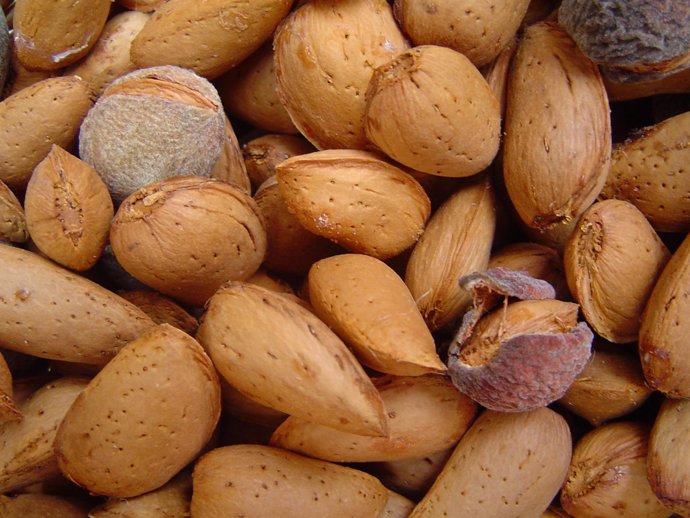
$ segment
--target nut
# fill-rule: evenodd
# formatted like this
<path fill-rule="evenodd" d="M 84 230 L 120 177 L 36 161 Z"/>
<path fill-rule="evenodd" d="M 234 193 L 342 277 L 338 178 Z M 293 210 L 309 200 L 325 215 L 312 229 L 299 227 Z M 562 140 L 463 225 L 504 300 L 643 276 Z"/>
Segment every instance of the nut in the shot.
<path fill-rule="evenodd" d="M 276 134 L 267 134 L 247 142 L 243 147 L 242 151 L 247 171 L 253 185 L 257 188 L 270 177 L 274 176 L 276 166 L 290 157 L 315 152 L 314 148 L 307 140 L 300 136 Z"/>
<path fill-rule="evenodd" d="M 9 241 L 17 243 L 23 243 L 29 238 L 24 211 L 20 203 L 12 191 L 8 188 L 6 184 L 0 180 L 0 241 Z"/>

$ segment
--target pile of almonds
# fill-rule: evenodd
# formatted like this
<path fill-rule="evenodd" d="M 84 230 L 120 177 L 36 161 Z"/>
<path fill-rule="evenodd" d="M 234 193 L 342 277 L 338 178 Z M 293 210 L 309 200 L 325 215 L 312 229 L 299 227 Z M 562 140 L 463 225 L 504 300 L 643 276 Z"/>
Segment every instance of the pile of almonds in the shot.
<path fill-rule="evenodd" d="M 313 517 L 634 518 L 690 517 L 690 7 L 681 0 L 203 0 L 1 0 L 0 13 L 0 517 L 127 518 Z"/>

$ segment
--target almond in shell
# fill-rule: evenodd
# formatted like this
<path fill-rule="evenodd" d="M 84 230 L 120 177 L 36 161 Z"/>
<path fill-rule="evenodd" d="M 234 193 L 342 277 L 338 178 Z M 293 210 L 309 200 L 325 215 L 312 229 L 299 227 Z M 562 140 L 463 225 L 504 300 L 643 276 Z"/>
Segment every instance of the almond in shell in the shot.
<path fill-rule="evenodd" d="M 257 188 L 267 179 L 275 175 L 275 167 L 285 160 L 293 156 L 305 154 L 315 151 L 314 147 L 303 137 L 294 135 L 272 134 L 267 134 L 247 142 L 242 148 L 246 168 L 253 185 Z"/>
<path fill-rule="evenodd" d="M 25 242 L 29 236 L 24 211 L 18 199 L 5 183 L 0 180 L 0 241 L 8 241 L 18 243 Z"/>
<path fill-rule="evenodd" d="M 3 355 L 0 352 L 0 424 L 7 421 L 20 421 L 22 416 L 13 399 L 13 382 L 12 373 Z"/>

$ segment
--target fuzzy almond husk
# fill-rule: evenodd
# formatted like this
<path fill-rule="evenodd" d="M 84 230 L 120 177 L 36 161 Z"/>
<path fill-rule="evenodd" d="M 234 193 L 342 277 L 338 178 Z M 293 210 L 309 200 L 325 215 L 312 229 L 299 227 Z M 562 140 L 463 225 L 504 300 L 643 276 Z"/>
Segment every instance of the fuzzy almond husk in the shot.
<path fill-rule="evenodd" d="M 74 270 L 83 271 L 92 268 L 100 257 L 105 246 L 114 212 L 112 201 L 107 188 L 98 174 L 92 167 L 54 144 L 47 156 L 36 166 L 27 186 L 25 201 L 26 223 L 33 242 L 42 253 L 59 264 Z"/>
<path fill-rule="evenodd" d="M 435 342 L 407 286 L 394 270 L 380 260 L 361 254 L 343 254 L 319 261 L 311 267 L 308 277 L 309 298 L 315 313 L 336 332 L 351 349 L 364 365 L 383 373 L 412 376 L 435 372 L 443 373 L 447 369 L 436 353 Z"/>
<path fill-rule="evenodd" d="M 667 399 L 661 406 L 650 435 L 647 462 L 649 482 L 654 493 L 667 508 L 683 516 L 690 516 L 690 475 L 687 468 L 690 462 L 690 448 L 688 448 L 688 430 L 690 426 L 690 400 L 686 399 L 676 400 Z"/>
<path fill-rule="evenodd" d="M 495 518 L 503 516 L 537 516 L 547 508 L 563 483 L 570 463 L 572 449 L 570 432 L 564 418 L 546 407 L 532 411 L 507 414 L 487 410 L 480 416 L 460 441 L 435 483 L 411 513 L 410 518 L 437 518 L 445 514 L 456 517 L 458 509 L 462 509 L 463 515 L 479 518 Z"/>
<path fill-rule="evenodd" d="M 639 352 L 646 381 L 651 388 L 661 391 L 671 397 L 690 397 L 690 356 L 688 352 L 690 329 L 690 248 L 690 236 L 687 236 L 666 265 L 655 285 L 643 313 L 639 336 Z"/>
<path fill-rule="evenodd" d="M 267 134 L 247 142 L 242 148 L 242 152 L 247 171 L 253 185 L 257 188 L 270 177 L 274 176 L 276 166 L 292 156 L 310 153 L 315 151 L 314 147 L 304 138 L 296 135 Z"/>
<path fill-rule="evenodd" d="M 154 324 L 148 316 L 134 305 L 102 287 L 31 252 L 0 244 L 0 311 L 0 346 L 23 353 L 46 358 L 93 364 L 104 364 L 113 357 L 118 350 Z"/>
<path fill-rule="evenodd" d="M 252 198 L 237 187 L 218 180 L 190 176 L 169 178 L 138 190 L 126 199 L 119 208 L 111 225 L 110 241 L 117 260 L 130 274 L 148 286 L 188 304 L 200 306 L 227 280 L 245 280 L 258 269 L 265 255 L 267 246 L 266 233 L 259 209 Z"/>
<path fill-rule="evenodd" d="M 579 217 L 596 198 L 604 184 L 608 170 L 611 147 L 611 132 L 608 99 L 598 69 L 577 47 L 571 38 L 553 22 L 541 22 L 527 28 L 514 57 L 509 78 L 503 159 L 503 171 L 506 188 L 512 202 L 522 221 L 546 239 L 564 244 Z"/>
<path fill-rule="evenodd" d="M 92 49 L 105 25 L 110 11 L 111 0 L 94 0 L 87 2 L 74 2 L 70 0 L 25 0 L 16 3 L 13 13 L 13 36 L 19 59 L 24 66 L 30 69 L 55 70 L 65 67 L 79 60 Z"/>
<path fill-rule="evenodd" d="M 2 495 L 0 498 L 0 515 L 4 518 L 26 518 L 30 516 L 45 518 L 84 518 L 85 514 L 85 506 L 76 504 L 70 499 L 64 498 L 59 496 L 39 493 L 26 493 L 11 497 Z"/>
<path fill-rule="evenodd" d="M 590 360 L 559 401 L 561 405 L 590 422 L 593 426 L 597 426 L 609 420 L 629 414 L 645 402 L 653 391 L 646 385 L 638 356 L 621 351 L 611 351 L 599 349 L 592 353 Z"/>
<path fill-rule="evenodd" d="M 320 459 L 335 462 L 365 462 L 390 461 L 425 457 L 453 447 L 470 426 L 477 413 L 477 405 L 467 397 L 458 392 L 448 378 L 434 375 L 400 377 L 388 375 L 374 381 L 375 385 L 379 391 L 388 415 L 389 437 L 367 437 L 341 431 L 291 416 L 278 427 L 271 437 L 271 445 Z"/>
<path fill-rule="evenodd" d="M 146 332 L 123 348 L 93 379 L 75 401 L 60 424 L 55 439 L 55 451 L 60 469 L 66 477 L 95 494 L 122 497 L 137 496 L 161 487 L 198 455 L 204 445 L 208 442 L 219 419 L 221 403 L 219 380 L 213 365 L 201 346 L 187 334 L 167 324 L 162 324 Z"/>
<path fill-rule="evenodd" d="M 690 228 L 690 198 L 686 195 L 690 188 L 690 175 L 687 170 L 687 164 L 690 159 L 690 111 L 662 121 L 654 126 L 645 128 L 624 143 L 616 146 L 612 154 L 610 171 L 601 195 L 605 198 L 615 198 L 630 202 L 641 211 L 657 231 L 668 232 L 688 232 Z"/>
<path fill-rule="evenodd" d="M 471 176 L 484 170 L 492 161 L 498 151 L 500 136 L 500 106 L 488 84 L 476 67 L 463 55 L 446 47 L 424 45 L 409 49 L 375 70 L 366 93 L 365 129 L 368 139 L 394 160 L 421 172 L 443 176 L 458 177 Z"/>
<path fill-rule="evenodd" d="M 493 191 L 488 181 L 484 180 L 475 184 L 460 188 L 435 212 L 419 241 L 414 248 L 406 267 L 405 281 L 430 329 L 434 331 L 454 321 L 471 304 L 471 295 L 459 285 L 459 277 L 473 272 L 485 270 L 488 264 L 496 224 L 495 205 Z"/>
<path fill-rule="evenodd" d="M 148 20 L 148 15 L 138 11 L 126 11 L 114 16 L 108 21 L 90 53 L 83 59 L 67 68 L 64 74 L 78 76 L 89 83 L 94 93 L 98 96 L 103 92 L 107 85 L 118 77 L 136 69 L 130 58 L 130 48 L 133 40 Z"/>
<path fill-rule="evenodd" d="M 336 0 L 303 3 L 278 28 L 274 38 L 276 82 L 278 96 L 298 130 L 319 149 L 339 148 L 364 149 L 368 144 L 363 123 L 366 90 L 375 68 L 386 63 L 409 46 L 394 20 L 391 8 L 385 0 L 351 0 L 347 2 Z"/>
<path fill-rule="evenodd" d="M 154 291 L 132 290 L 130 291 L 119 291 L 118 295 L 124 299 L 140 308 L 146 314 L 157 324 L 161 324 L 166 323 L 181 330 L 188 334 L 193 336 L 198 326 L 198 321 L 184 309 L 170 299 Z"/>
<path fill-rule="evenodd" d="M 58 426 L 78 395 L 87 385 L 88 379 L 64 378 L 47 383 L 17 406 L 23 417 L 20 422 L 5 423 L 0 430 L 0 492 L 4 493 L 11 492 L 31 484 L 51 479 L 60 473 L 54 451 L 54 441 Z"/>
<path fill-rule="evenodd" d="M 614 343 L 629 343 L 637 341 L 642 313 L 656 282 L 671 254 L 642 213 L 633 204 L 618 200 L 606 200 L 593 204 L 581 217 L 566 246 L 563 260 L 568 284 L 575 300 L 579 303 L 587 321 L 598 335 Z"/>
<path fill-rule="evenodd" d="M 83 120 L 92 105 L 92 93 L 88 83 L 72 75 L 46 79 L 25 88 L 5 99 L 0 104 L 0 178 L 13 190 L 24 189 L 35 167 L 48 153 L 53 144 L 69 149 L 75 140 Z"/>
<path fill-rule="evenodd" d="M 327 426 L 363 435 L 384 436 L 388 433 L 382 398 L 354 356 L 337 336 L 321 321 L 301 305 L 281 294 L 248 283 L 228 282 L 206 304 L 206 310 L 196 336 L 210 355 L 223 378 L 245 395 L 266 406 Z"/>
<path fill-rule="evenodd" d="M 647 456 L 650 427 L 644 423 L 628 422 L 618 422 L 598 427 L 581 438 L 574 449 L 571 463 L 566 480 L 561 491 L 560 502 L 564 510 L 578 518 L 666 518 L 670 511 L 654 495 L 647 479 Z"/>
<path fill-rule="evenodd" d="M 222 0 L 213 0 L 202 2 L 195 0 L 170 0 L 155 10 L 150 19 L 134 40 L 131 49 L 131 60 L 140 68 L 169 64 L 189 69 L 209 80 L 219 76 L 241 62 L 261 46 L 273 33 L 277 25 L 289 12 L 294 0 L 257 0 L 250 2 L 229 2 Z"/>
<path fill-rule="evenodd" d="M 18 199 L 5 183 L 0 180 L 0 241 L 8 241 L 16 243 L 24 243 L 29 237 L 24 211 Z"/>
<path fill-rule="evenodd" d="M 389 491 L 375 478 L 361 471 L 295 454 L 271 447 L 255 445 L 236 445 L 213 450 L 200 459 L 194 467 L 191 513 L 195 518 L 214 518 L 220 516 L 251 516 L 255 518 L 274 518 L 278 516 L 300 516 L 304 518 L 322 518 L 328 516 L 343 518 L 378 518 L 386 507 Z"/>
<path fill-rule="evenodd" d="M 287 207 L 307 230 L 336 242 L 352 252 L 367 254 L 382 260 L 390 258 L 409 248 L 420 238 L 431 211 L 430 200 L 419 183 L 406 173 L 369 152 L 354 150 L 326 150 L 290 158 L 276 166 L 276 176 L 280 193 Z"/>
<path fill-rule="evenodd" d="M 427 44 L 444 46 L 461 53 L 471 60 L 475 66 L 480 67 L 489 63 L 507 46 L 517 31 L 530 4 L 530 0 L 512 0 L 500 2 L 493 1 L 463 0 L 429 3 L 425 4 L 411 0 L 396 0 L 394 4 L 394 13 L 403 30 L 417 46 Z"/>
<path fill-rule="evenodd" d="M 16 405 L 16 403 L 13 398 L 13 383 L 12 373 L 2 353 L 0 353 L 0 424 L 9 421 L 20 421 L 22 416 Z"/>

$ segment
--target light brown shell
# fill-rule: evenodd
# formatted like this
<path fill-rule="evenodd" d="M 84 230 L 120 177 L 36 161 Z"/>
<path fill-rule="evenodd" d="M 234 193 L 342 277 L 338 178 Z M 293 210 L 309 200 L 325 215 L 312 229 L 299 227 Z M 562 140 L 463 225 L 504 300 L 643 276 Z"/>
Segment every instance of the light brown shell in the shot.
<path fill-rule="evenodd" d="M 140 68 L 169 64 L 189 69 L 206 78 L 213 79 L 240 63 L 257 49 L 269 38 L 280 21 L 289 12 L 294 0 L 255 0 L 251 2 L 227 2 L 223 0 L 212 0 L 201 2 L 197 0 L 173 0 L 159 6 L 132 43 L 131 54 L 132 61 Z"/>
<path fill-rule="evenodd" d="M 396 161 L 419 171 L 443 176 L 462 177 L 479 173 L 491 163 L 498 150 L 500 137 L 500 106 L 488 84 L 481 74 L 464 55 L 445 47 L 425 45 L 405 51 L 375 70 L 366 93 L 365 124 L 366 134 L 370 141 Z"/>
<path fill-rule="evenodd" d="M 360 254 L 342 254 L 316 262 L 310 269 L 307 281 L 310 301 L 316 314 L 336 332 L 351 349 L 363 364 L 380 372 L 405 376 L 413 376 L 434 372 L 445 372 L 445 366 L 436 353 L 435 341 L 424 321 L 411 294 L 402 279 L 387 265 L 378 259 Z"/>
<path fill-rule="evenodd" d="M 608 80 L 604 76 L 604 81 L 610 101 L 622 101 L 646 97 L 654 95 L 663 94 L 686 93 L 690 91 L 690 67 L 679 72 L 656 80 L 631 83 L 618 83 Z"/>
<path fill-rule="evenodd" d="M 350 251 L 369 255 L 383 260 L 397 255 L 414 244 L 422 233 L 431 210 L 429 199 L 421 186 L 408 174 L 371 153 L 353 150 L 328 150 L 292 157 L 276 166 L 276 176 L 281 195 L 288 209 L 307 230 L 336 242 Z"/>
<path fill-rule="evenodd" d="M 128 9 L 130 9 L 144 12 L 149 13 L 154 11 L 162 5 L 170 0 L 116 0 L 116 3 Z"/>
<path fill-rule="evenodd" d="M 0 353 L 0 424 L 7 421 L 20 421 L 22 418 L 20 411 L 17 409 L 16 404 L 13 398 L 13 380 L 12 373 L 2 353 Z"/>
<path fill-rule="evenodd" d="M 77 505 L 68 499 L 53 495 L 27 493 L 9 497 L 4 495 L 0 496 L 0 515 L 4 518 L 25 518 L 29 516 L 39 516 L 42 518 L 84 518 L 85 514 L 84 506 Z"/>
<path fill-rule="evenodd" d="M 656 281 L 670 258 L 670 253 L 642 213 L 633 204 L 617 200 L 606 200 L 594 204 L 582 215 L 565 248 L 564 259 L 565 271 L 571 293 L 580 306 L 587 321 L 599 335 L 614 343 L 629 343 L 637 341 L 642 313 Z"/>
<path fill-rule="evenodd" d="M 422 458 L 383 462 L 370 464 L 370 471 L 382 481 L 385 485 L 417 501 L 421 499 L 437 478 L 455 447 Z"/>
<path fill-rule="evenodd" d="M 430 329 L 434 331 L 455 320 L 470 304 L 471 298 L 468 292 L 461 288 L 458 281 L 461 276 L 486 269 L 493 240 L 496 221 L 494 195 L 488 181 L 482 181 L 475 184 L 460 188 L 435 212 L 410 257 L 405 274 L 405 281 Z"/>
<path fill-rule="evenodd" d="M 139 290 L 123 291 L 118 292 L 119 296 L 137 306 L 143 311 L 157 324 L 167 323 L 191 335 L 194 334 L 198 326 L 198 321 L 184 309 L 168 298 L 156 292 Z"/>
<path fill-rule="evenodd" d="M 218 378 L 212 363 L 199 344 L 185 333 L 165 323 L 146 332 L 123 348 L 96 376 L 76 400 L 62 420 L 55 439 L 55 449 L 60 469 L 70 480 L 96 494 L 123 497 L 136 496 L 161 487 L 197 456 L 204 445 L 208 442 L 220 416 L 220 391 Z"/>
<path fill-rule="evenodd" d="M 625 200 L 636 206 L 645 216 L 656 230 L 666 232 L 688 232 L 690 228 L 690 198 L 686 195 L 690 189 L 690 170 L 687 165 L 690 154 L 690 112 L 686 112 L 644 129 L 631 139 L 616 147 L 612 154 L 610 171 L 601 197 Z"/>
<path fill-rule="evenodd" d="M 411 511 L 413 510 L 415 503 L 401 495 L 389 490 L 388 493 L 388 499 L 385 508 L 378 517 L 382 518 L 407 518 Z"/>
<path fill-rule="evenodd" d="M 13 189 L 21 189 L 25 187 L 34 168 L 47 154 L 53 144 L 69 148 L 75 140 L 83 119 L 92 105 L 92 94 L 87 82 L 73 76 L 65 76 L 42 80 L 17 92 L 0 103 L 0 179 Z"/>
<path fill-rule="evenodd" d="M 14 194 L 1 179 L 0 181 L 0 241 L 9 241 L 17 243 L 25 242 L 29 236 L 24 211 L 20 203 Z"/>
<path fill-rule="evenodd" d="M 54 144 L 47 156 L 36 166 L 27 186 L 25 201 L 26 222 L 33 243 L 47 256 L 58 263 L 73 270 L 82 271 L 90 269 L 99 259 L 105 246 L 114 212 L 112 201 L 107 188 L 96 171 L 87 164 Z"/>
<path fill-rule="evenodd" d="M 274 176 L 276 166 L 285 160 L 293 156 L 305 154 L 315 151 L 314 147 L 303 137 L 294 135 L 272 134 L 267 134 L 251 140 L 242 147 L 242 151 L 247 171 L 253 185 L 257 188 L 270 177 Z"/>
<path fill-rule="evenodd" d="M 235 185 L 241 189 L 247 194 L 251 194 L 251 183 L 236 134 L 228 118 L 226 116 L 224 127 L 225 136 L 220 156 L 213 168 L 211 172 L 211 177 Z"/>
<path fill-rule="evenodd" d="M 608 100 L 598 69 L 589 59 L 585 57 L 566 33 L 552 22 L 541 22 L 527 28 L 515 54 L 509 78 L 503 159 L 503 170 L 506 189 L 514 206 L 523 222 L 547 239 L 551 235 L 560 245 L 564 244 L 578 218 L 597 197 L 606 179 L 611 148 L 611 132 Z"/>
<path fill-rule="evenodd" d="M 225 281 L 247 279 L 258 269 L 266 253 L 266 234 L 258 207 L 251 198 L 237 187 L 220 181 L 197 177 L 173 177 L 148 186 L 134 193 L 123 202 L 116 214 L 111 227 L 110 241 L 117 260 L 132 276 L 162 293 L 192 305 L 202 305 Z"/>
<path fill-rule="evenodd" d="M 393 17 L 391 8 L 385 0 L 327 0 L 304 3 L 288 16 L 275 33 L 274 41 L 277 93 L 295 125 L 303 135 L 319 149 L 339 148 L 364 149 L 367 145 L 362 118 L 365 110 L 365 93 L 374 69 L 384 64 L 408 46 Z"/>
<path fill-rule="evenodd" d="M 274 448 L 255 445 L 238 445 L 215 449 L 206 455 L 196 464 L 193 475 L 193 493 L 190 513 L 196 518 L 215 518 L 221 516 L 251 516 L 255 518 L 274 518 L 278 516 L 299 516 L 303 518 L 337 517 L 342 518 L 378 518 L 386 506 L 388 491 L 377 479 L 361 471 L 309 458 Z"/>
<path fill-rule="evenodd" d="M 90 51 L 96 42 L 107 20 L 112 0 L 94 0 L 87 2 L 75 2 L 71 0 L 26 0 L 17 3 L 13 11 L 13 36 L 19 58 L 23 65 L 31 69 L 56 70 L 76 62 Z"/>

